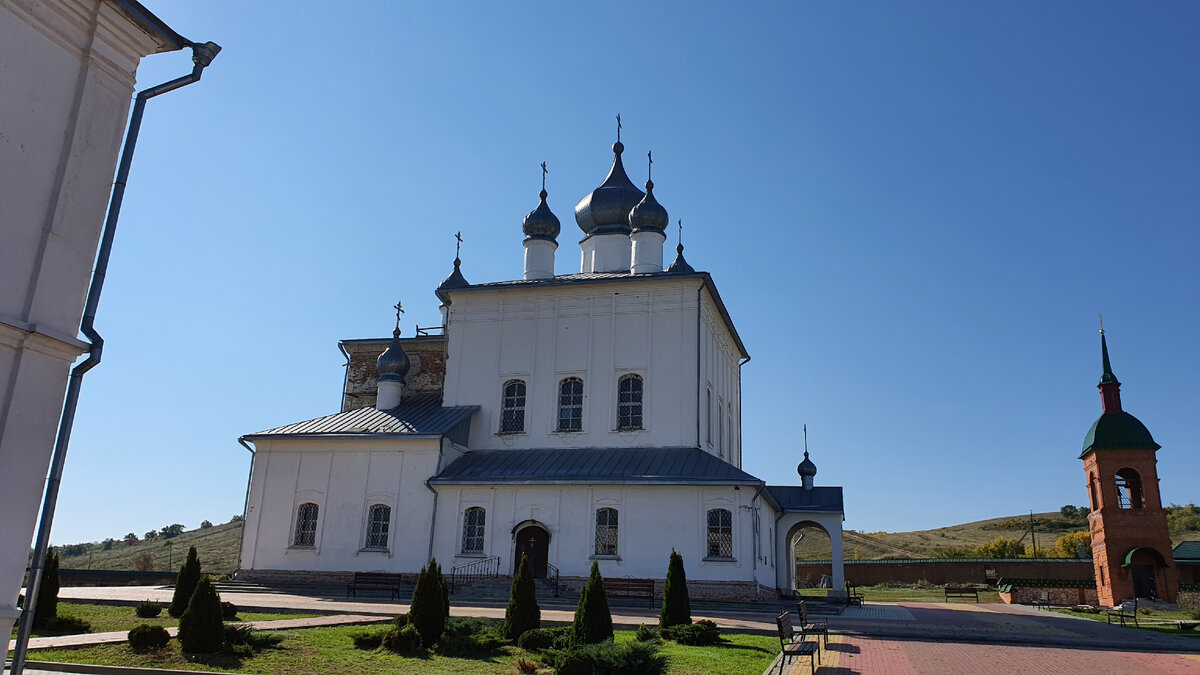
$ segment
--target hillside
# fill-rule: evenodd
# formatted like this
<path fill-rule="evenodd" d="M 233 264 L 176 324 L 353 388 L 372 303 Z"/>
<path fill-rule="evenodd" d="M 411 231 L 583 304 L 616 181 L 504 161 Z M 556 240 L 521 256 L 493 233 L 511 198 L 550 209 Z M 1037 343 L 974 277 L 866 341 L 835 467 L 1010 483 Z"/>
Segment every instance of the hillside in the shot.
<path fill-rule="evenodd" d="M 101 550 L 100 544 L 95 546 L 88 552 L 72 556 L 60 555 L 60 568 L 69 569 L 135 570 L 135 558 L 148 553 L 152 559 L 152 571 L 177 571 L 185 559 L 190 546 L 195 546 L 204 571 L 214 573 L 230 573 L 234 572 L 242 528 L 242 522 L 234 522 L 185 532 L 169 539 L 161 538 L 141 541 L 131 546 L 119 541 L 109 551 Z"/>

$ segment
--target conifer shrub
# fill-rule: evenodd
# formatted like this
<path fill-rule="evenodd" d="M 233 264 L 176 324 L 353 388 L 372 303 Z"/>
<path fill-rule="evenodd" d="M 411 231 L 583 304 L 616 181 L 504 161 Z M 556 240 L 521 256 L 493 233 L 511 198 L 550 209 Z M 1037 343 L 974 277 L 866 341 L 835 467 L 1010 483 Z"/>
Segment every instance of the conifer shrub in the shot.
<path fill-rule="evenodd" d="M 58 594 L 60 586 L 59 575 L 59 556 L 51 549 L 47 551 L 42 574 L 41 583 L 34 608 L 33 627 L 35 630 L 49 628 L 57 617 Z"/>
<path fill-rule="evenodd" d="M 540 628 L 529 630 L 522 634 L 516 644 L 527 651 L 542 651 L 552 647 L 565 648 L 571 646 L 572 626 L 561 626 L 552 628 Z"/>
<path fill-rule="evenodd" d="M 437 653 L 449 656 L 490 654 L 495 652 L 503 645 L 508 643 L 502 625 L 480 618 L 453 617 L 446 620 L 446 629 L 440 638 L 436 647 Z"/>
<path fill-rule="evenodd" d="M 208 578 L 201 578 L 197 584 L 186 609 L 180 618 L 178 635 L 183 651 L 189 653 L 211 653 L 219 650 L 224 643 L 225 629 L 222 619 L 221 600 Z"/>
<path fill-rule="evenodd" d="M 719 629 L 713 621 L 704 619 L 691 624 L 680 624 L 661 629 L 660 633 L 663 638 L 685 645 L 694 646 L 703 646 L 716 644 L 720 639 Z"/>
<path fill-rule="evenodd" d="M 606 594 L 596 560 L 593 562 L 588 581 L 581 595 L 573 623 L 573 642 L 578 645 L 598 643 L 613 638 L 612 621 Z"/>
<path fill-rule="evenodd" d="M 349 634 L 355 648 L 362 650 L 373 650 L 379 648 L 383 641 L 384 635 L 394 628 L 377 628 L 375 629 L 361 629 L 353 631 Z"/>
<path fill-rule="evenodd" d="M 162 608 L 159 603 L 148 600 L 145 600 L 136 604 L 135 611 L 136 616 L 140 618 L 153 618 L 160 615 Z"/>
<path fill-rule="evenodd" d="M 661 629 L 679 625 L 691 624 L 690 607 L 690 599 L 686 582 L 686 578 L 682 556 L 673 549 L 670 558 L 664 589 L 659 624 Z"/>
<path fill-rule="evenodd" d="M 449 585 L 442 571 L 441 565 L 434 559 L 430 562 L 436 571 L 436 578 L 441 591 L 443 601 L 444 615 L 449 619 L 450 613 Z"/>
<path fill-rule="evenodd" d="M 410 623 L 401 628 L 394 627 L 388 630 L 382 638 L 382 646 L 390 651 L 401 654 L 412 654 L 421 650 L 422 636 L 414 624 Z"/>
<path fill-rule="evenodd" d="M 172 601 L 168 609 L 168 613 L 171 617 L 179 618 L 187 609 L 201 576 L 201 567 L 195 547 L 191 546 L 189 550 L 187 557 L 178 574 Z"/>
<path fill-rule="evenodd" d="M 146 624 L 140 624 L 128 632 L 128 640 L 131 647 L 134 651 L 141 652 L 154 649 L 162 649 L 166 646 L 170 638 L 169 634 L 164 627 Z"/>
<path fill-rule="evenodd" d="M 537 602 L 533 575 L 529 563 L 527 555 L 523 555 L 520 562 L 517 573 L 513 580 L 510 591 L 510 599 L 505 613 L 504 626 L 507 637 L 515 642 L 527 631 L 540 628 L 540 609 Z"/>
<path fill-rule="evenodd" d="M 427 648 L 431 648 L 441 636 L 445 629 L 446 617 L 442 590 L 436 576 L 436 571 L 432 564 L 427 567 L 423 567 L 418 577 L 409 611 L 409 622 L 419 632 L 422 644 Z"/>
<path fill-rule="evenodd" d="M 635 632 L 635 638 L 639 641 L 643 642 L 652 641 L 660 638 L 660 631 L 652 626 L 640 624 Z"/>
<path fill-rule="evenodd" d="M 659 675 L 667 672 L 668 658 L 660 652 L 659 644 L 654 642 L 614 642 L 610 640 L 596 644 L 578 645 L 566 650 L 556 650 L 548 654 L 550 662 L 558 675 L 591 675 L 600 674 Z"/>
<path fill-rule="evenodd" d="M 222 612 L 222 618 L 225 620 L 233 620 L 237 618 L 238 608 L 235 603 L 223 601 L 220 604 Z"/>

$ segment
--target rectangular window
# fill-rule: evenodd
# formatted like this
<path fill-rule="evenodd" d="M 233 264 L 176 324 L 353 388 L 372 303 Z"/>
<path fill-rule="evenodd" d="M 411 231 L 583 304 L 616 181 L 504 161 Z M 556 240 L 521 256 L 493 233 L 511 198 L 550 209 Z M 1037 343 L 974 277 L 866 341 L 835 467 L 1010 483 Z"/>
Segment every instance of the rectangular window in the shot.
<path fill-rule="evenodd" d="M 486 512 L 482 507 L 473 507 L 467 509 L 464 514 L 462 554 L 482 554 L 483 550 Z"/>
<path fill-rule="evenodd" d="M 642 402 L 643 398 L 643 379 L 634 373 L 620 377 L 618 389 L 618 430 L 637 430 L 643 428 Z"/>
<path fill-rule="evenodd" d="M 365 544 L 365 548 L 372 549 L 387 549 L 391 507 L 380 504 L 375 504 L 369 509 L 368 530 Z"/>
<path fill-rule="evenodd" d="M 706 409 L 705 413 L 706 417 L 706 440 L 711 446 L 712 440 L 712 395 L 711 388 L 706 390 Z"/>
<path fill-rule="evenodd" d="M 293 545 L 299 547 L 311 547 L 315 545 L 315 534 L 319 507 L 314 503 L 303 503 L 297 510 L 297 517 Z"/>
<path fill-rule="evenodd" d="M 560 382 L 559 397 L 557 431 L 564 432 L 576 432 L 582 430 L 583 382 L 578 378 L 567 378 Z"/>
<path fill-rule="evenodd" d="M 723 557 L 728 558 L 732 557 L 732 523 L 731 512 L 725 509 L 712 509 L 707 512 L 707 557 Z"/>
<path fill-rule="evenodd" d="M 597 510 L 596 515 L 595 546 L 595 555 L 602 556 L 618 556 L 618 513 L 616 509 L 610 508 L 602 508 Z"/>
<path fill-rule="evenodd" d="M 513 380 L 505 383 L 502 400 L 501 433 L 519 433 L 524 432 L 524 424 L 526 401 L 526 385 L 524 381 L 518 380 Z"/>

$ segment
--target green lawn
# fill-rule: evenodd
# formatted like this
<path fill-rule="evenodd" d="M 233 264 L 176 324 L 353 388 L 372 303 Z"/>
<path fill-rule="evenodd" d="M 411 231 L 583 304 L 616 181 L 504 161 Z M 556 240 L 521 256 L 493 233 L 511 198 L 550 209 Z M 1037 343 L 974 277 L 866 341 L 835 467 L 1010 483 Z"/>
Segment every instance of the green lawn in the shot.
<path fill-rule="evenodd" d="M 1167 621 L 1196 621 L 1188 613 L 1180 611 L 1171 612 L 1159 611 L 1154 611 L 1149 614 L 1139 613 L 1137 628 L 1193 638 L 1200 639 L 1200 629 L 1181 630 L 1173 624 L 1165 625 L 1160 622 Z M 1096 613 L 1082 612 L 1067 608 L 1054 608 L 1050 611 L 1073 616 L 1103 622 L 1107 620 L 1106 615 L 1103 611 Z M 1127 628 L 1134 628 L 1132 622 L 1127 621 Z"/>
<path fill-rule="evenodd" d="M 521 649 L 506 646 L 498 656 L 470 658 L 433 655 L 421 658 L 400 656 L 386 651 L 364 651 L 353 649 L 349 634 L 362 628 L 358 625 L 278 631 L 283 640 L 279 645 L 244 659 L 222 656 L 192 661 L 181 656 L 176 639 L 171 641 L 168 648 L 157 654 L 136 654 L 126 644 L 73 649 L 37 650 L 29 652 L 31 660 L 155 668 L 272 674 L 322 674 L 334 672 L 366 675 L 380 672 L 423 674 L 508 674 L 513 672 L 515 660 L 522 657 L 533 659 Z M 778 639 L 772 636 L 733 634 L 724 637 L 721 644 L 708 647 L 689 647 L 665 642 L 663 649 L 670 659 L 672 675 L 738 675 L 761 672 L 772 662 L 778 650 Z M 633 640 L 633 631 L 617 631 L 617 640 Z"/>
<path fill-rule="evenodd" d="M 166 627 L 178 626 L 178 619 L 168 616 L 165 604 L 161 614 L 154 618 L 140 618 L 136 616 L 134 606 L 106 605 L 60 601 L 58 605 L 58 615 L 83 619 L 89 622 L 93 633 L 116 631 L 127 631 L 142 623 Z M 283 614 L 240 611 L 237 618 L 242 621 L 257 621 L 304 618 L 319 615 L 310 613 L 306 614 Z M 16 634 L 15 626 L 12 634 Z"/>

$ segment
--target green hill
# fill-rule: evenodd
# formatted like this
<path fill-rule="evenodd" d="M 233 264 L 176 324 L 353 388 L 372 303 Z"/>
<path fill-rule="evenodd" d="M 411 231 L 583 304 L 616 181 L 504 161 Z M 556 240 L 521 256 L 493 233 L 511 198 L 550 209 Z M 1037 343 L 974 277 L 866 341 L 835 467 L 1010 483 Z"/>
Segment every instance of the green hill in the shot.
<path fill-rule="evenodd" d="M 69 556 L 61 553 L 65 548 L 60 549 L 60 567 L 66 569 L 135 570 L 135 560 L 140 556 L 147 554 L 151 557 L 151 571 L 176 571 L 186 558 L 189 546 L 195 546 L 204 571 L 211 573 L 231 573 L 235 570 L 237 553 L 242 531 L 242 522 L 234 522 L 185 532 L 171 538 L 160 537 L 141 541 L 129 547 L 122 541 L 118 541 L 108 550 L 102 550 L 102 544 L 91 545 L 90 550 Z M 82 547 L 76 545 L 68 548 L 75 550 Z"/>

